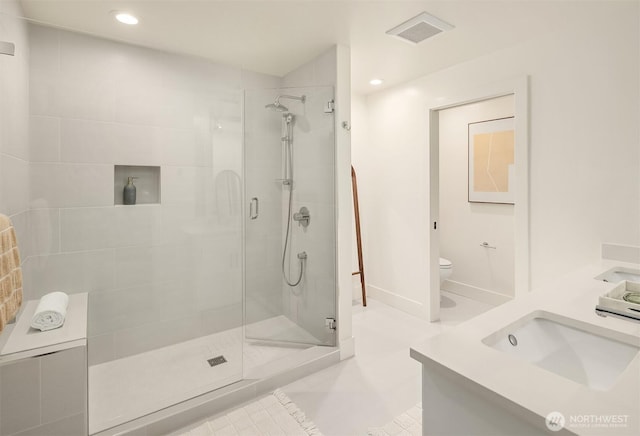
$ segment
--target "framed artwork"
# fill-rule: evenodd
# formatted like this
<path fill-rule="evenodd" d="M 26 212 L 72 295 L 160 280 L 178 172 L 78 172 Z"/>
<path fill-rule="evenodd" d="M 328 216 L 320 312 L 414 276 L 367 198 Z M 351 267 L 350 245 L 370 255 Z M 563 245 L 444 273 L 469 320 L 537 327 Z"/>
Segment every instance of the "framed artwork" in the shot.
<path fill-rule="evenodd" d="M 515 192 L 514 137 L 514 117 L 477 122 L 468 124 L 468 202 L 514 204 Z"/>

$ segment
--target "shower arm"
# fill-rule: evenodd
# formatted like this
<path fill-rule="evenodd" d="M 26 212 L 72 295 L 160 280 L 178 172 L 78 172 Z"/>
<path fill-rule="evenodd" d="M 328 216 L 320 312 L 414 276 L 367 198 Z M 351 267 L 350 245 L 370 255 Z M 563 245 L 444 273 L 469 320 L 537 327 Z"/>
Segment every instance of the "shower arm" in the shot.
<path fill-rule="evenodd" d="M 282 98 L 300 101 L 304 103 L 306 99 L 305 95 L 300 96 L 286 95 L 280 95 L 276 97 L 274 104 L 277 106 L 281 105 L 280 104 L 280 99 Z"/>

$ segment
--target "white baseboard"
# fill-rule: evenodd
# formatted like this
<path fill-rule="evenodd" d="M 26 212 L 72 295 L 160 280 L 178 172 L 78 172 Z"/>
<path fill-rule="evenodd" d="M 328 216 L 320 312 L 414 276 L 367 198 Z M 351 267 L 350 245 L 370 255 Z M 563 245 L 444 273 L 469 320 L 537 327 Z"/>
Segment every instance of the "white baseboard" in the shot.
<path fill-rule="evenodd" d="M 402 296 L 381 288 L 371 285 L 366 285 L 367 295 L 390 306 L 398 309 L 421 318 L 426 318 L 426 311 L 424 305 L 419 302 Z"/>
<path fill-rule="evenodd" d="M 478 301 L 497 306 L 507 302 L 513 299 L 512 297 L 492 291 L 452 280 L 446 280 L 442 286 L 442 290 L 466 297 Z"/>
<path fill-rule="evenodd" d="M 352 301 L 354 302 L 358 302 L 362 303 L 362 295 L 360 282 L 357 282 L 359 283 L 353 285 L 352 290 Z"/>
<path fill-rule="evenodd" d="M 353 336 L 341 341 L 339 346 L 340 352 L 340 360 L 344 360 L 351 357 L 355 356 L 355 339 Z"/>

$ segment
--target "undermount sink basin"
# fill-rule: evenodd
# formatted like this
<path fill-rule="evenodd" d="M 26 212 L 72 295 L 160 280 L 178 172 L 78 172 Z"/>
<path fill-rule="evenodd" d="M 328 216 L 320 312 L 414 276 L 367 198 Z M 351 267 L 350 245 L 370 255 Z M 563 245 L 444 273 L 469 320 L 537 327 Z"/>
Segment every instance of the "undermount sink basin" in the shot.
<path fill-rule="evenodd" d="M 640 282 L 640 270 L 638 269 L 623 267 L 615 267 L 610 269 L 595 277 L 596 280 L 599 280 L 612 283 L 618 283 L 625 280 L 636 282 Z"/>
<path fill-rule="evenodd" d="M 494 333 L 482 340 L 484 344 L 502 352 L 516 356 L 539 367 L 598 391 L 606 391 L 612 387 L 640 350 L 640 338 L 612 331 L 543 311 L 537 311 Z"/>

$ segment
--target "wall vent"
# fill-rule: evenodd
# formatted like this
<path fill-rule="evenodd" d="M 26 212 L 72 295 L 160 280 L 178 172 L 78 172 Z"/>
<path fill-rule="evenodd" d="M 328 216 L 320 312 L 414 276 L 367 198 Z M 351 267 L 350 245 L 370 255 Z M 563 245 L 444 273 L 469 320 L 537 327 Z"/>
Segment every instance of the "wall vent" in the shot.
<path fill-rule="evenodd" d="M 452 30 L 454 26 L 441 20 L 433 15 L 423 12 L 386 32 L 386 34 L 397 37 L 402 40 L 413 44 L 417 44 L 443 31 Z"/>

